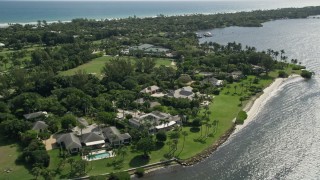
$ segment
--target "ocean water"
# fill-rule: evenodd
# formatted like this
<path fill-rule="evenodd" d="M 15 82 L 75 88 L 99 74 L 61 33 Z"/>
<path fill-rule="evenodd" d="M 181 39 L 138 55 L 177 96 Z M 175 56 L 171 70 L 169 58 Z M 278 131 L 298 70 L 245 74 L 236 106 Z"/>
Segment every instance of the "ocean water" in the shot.
<path fill-rule="evenodd" d="M 261 9 L 272 9 L 286 7 L 299 7 L 320 5 L 320 0 L 268 0 L 250 1 L 242 0 L 234 1 L 230 0 L 226 1 L 222 0 L 218 1 L 156 1 L 105 1 L 104 2 L 98 1 L 66 1 L 62 2 L 56 1 L 0 1 L 0 24 L 15 23 L 27 23 L 36 22 L 37 20 L 56 21 L 69 21 L 75 18 L 104 19 L 109 18 L 124 18 L 135 15 L 138 17 L 147 17 L 156 16 L 160 14 L 169 15 L 179 15 L 201 13 L 236 12 L 234 11 L 247 11 Z"/>
<path fill-rule="evenodd" d="M 169 168 L 155 172 L 147 176 L 145 179 L 163 179 L 170 180 L 191 179 L 244 180 L 266 179 L 305 180 L 320 179 L 320 90 L 320 36 L 319 32 L 320 26 L 320 19 L 311 19 L 280 20 L 264 23 L 263 27 L 253 28 L 232 27 L 212 30 L 213 37 L 200 39 L 202 42 L 207 41 L 212 41 L 224 44 L 235 41 L 245 45 L 254 46 L 261 50 L 265 50 L 269 48 L 276 50 L 284 49 L 290 58 L 296 58 L 317 74 L 310 80 L 305 80 L 299 77 L 285 82 L 274 94 L 274 96 L 267 100 L 265 105 L 253 120 L 245 127 L 234 135 L 205 161 L 191 167 L 183 167 Z"/>

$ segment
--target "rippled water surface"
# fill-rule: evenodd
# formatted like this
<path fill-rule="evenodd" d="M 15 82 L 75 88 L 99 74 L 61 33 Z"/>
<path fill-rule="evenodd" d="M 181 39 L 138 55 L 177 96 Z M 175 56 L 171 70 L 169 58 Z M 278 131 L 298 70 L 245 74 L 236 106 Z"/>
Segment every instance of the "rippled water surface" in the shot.
<path fill-rule="evenodd" d="M 222 29 L 218 29 L 211 31 L 214 37 L 201 39 L 201 41 L 212 41 L 224 44 L 233 41 L 240 42 L 245 45 L 255 46 L 260 50 L 265 50 L 269 48 L 276 50 L 284 49 L 290 58 L 296 58 L 303 62 L 308 68 L 318 73 L 313 79 L 306 81 L 301 78 L 292 79 L 284 83 L 278 91 L 274 92 L 274 96 L 268 100 L 266 104 L 251 123 L 234 135 L 209 158 L 203 162 L 191 167 L 179 168 L 173 168 L 157 171 L 145 178 L 148 179 L 164 179 L 168 180 L 179 179 L 232 179 L 236 180 L 243 179 L 288 179 L 292 180 L 303 179 L 320 179 L 320 80 L 318 75 L 320 71 L 320 19 L 300 19 L 296 20 L 282 20 L 265 23 L 263 27 L 259 28 L 247 28 L 233 27 Z"/>

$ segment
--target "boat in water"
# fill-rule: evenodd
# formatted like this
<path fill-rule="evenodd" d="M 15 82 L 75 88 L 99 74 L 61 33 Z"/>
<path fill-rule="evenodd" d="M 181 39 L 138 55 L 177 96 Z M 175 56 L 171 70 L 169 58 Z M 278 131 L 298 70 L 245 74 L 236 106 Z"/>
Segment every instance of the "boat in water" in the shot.
<path fill-rule="evenodd" d="M 209 32 L 207 32 L 202 35 L 205 37 L 212 37 L 213 35 Z"/>

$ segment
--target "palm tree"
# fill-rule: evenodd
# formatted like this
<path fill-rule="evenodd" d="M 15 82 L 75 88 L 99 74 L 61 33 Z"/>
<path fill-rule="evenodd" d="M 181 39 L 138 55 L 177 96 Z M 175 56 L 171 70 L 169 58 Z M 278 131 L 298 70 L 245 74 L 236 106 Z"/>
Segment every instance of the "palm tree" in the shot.
<path fill-rule="evenodd" d="M 230 87 L 231 89 L 230 85 L 227 85 L 226 87 L 228 91 L 227 92 L 229 95 L 230 91 Z"/>
<path fill-rule="evenodd" d="M 119 149 L 118 153 L 120 157 L 121 155 L 122 159 L 123 161 L 124 159 L 124 155 L 125 157 L 128 153 L 127 152 L 127 147 L 125 146 L 121 146 Z"/>
<path fill-rule="evenodd" d="M 199 138 L 202 137 L 202 127 L 204 123 L 203 121 L 200 121 L 200 128 L 201 134 Z"/>
<path fill-rule="evenodd" d="M 240 83 L 241 90 L 241 94 L 242 96 L 244 84 L 242 83 Z"/>
<path fill-rule="evenodd" d="M 67 159 L 67 161 L 70 165 L 70 172 L 72 172 L 74 163 L 76 161 L 72 158 L 68 158 L 70 159 Z"/>
<path fill-rule="evenodd" d="M 208 135 L 209 130 L 212 126 L 208 121 L 206 124 L 206 137 L 207 139 Z"/>
<path fill-rule="evenodd" d="M 178 156 L 180 155 L 180 153 L 184 150 L 185 140 L 187 135 L 188 137 L 188 133 L 185 131 L 182 132 L 183 138 L 183 143 L 182 148 Z"/>
<path fill-rule="evenodd" d="M 9 63 L 9 59 L 7 58 L 3 58 L 3 60 L 2 61 L 5 67 L 6 70 L 7 68 L 7 64 Z"/>
<path fill-rule="evenodd" d="M 81 132 L 81 138 L 83 133 L 82 132 L 84 128 L 85 130 L 86 126 L 81 123 L 79 123 L 78 126 Z"/>
<path fill-rule="evenodd" d="M 53 171 L 49 169 L 45 168 L 43 170 L 42 168 L 41 174 L 45 180 L 49 180 L 53 179 L 53 175 L 54 177 L 53 172 Z"/>
<path fill-rule="evenodd" d="M 234 86 L 235 94 L 237 94 L 237 85 Z"/>
<path fill-rule="evenodd" d="M 209 116 L 210 116 L 212 112 L 211 111 L 207 111 L 206 114 L 207 114 L 207 118 L 209 118 Z"/>

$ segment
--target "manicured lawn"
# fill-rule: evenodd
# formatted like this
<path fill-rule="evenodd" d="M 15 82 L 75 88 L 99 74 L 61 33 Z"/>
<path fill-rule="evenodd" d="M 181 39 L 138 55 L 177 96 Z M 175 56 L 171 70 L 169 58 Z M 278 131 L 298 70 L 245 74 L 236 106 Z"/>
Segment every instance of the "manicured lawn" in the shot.
<path fill-rule="evenodd" d="M 1 137 L 0 138 L 0 179 L 13 179 L 11 180 L 20 179 L 32 179 L 33 177 L 25 167 L 26 166 L 21 165 L 17 165 L 15 162 L 18 157 L 20 153 L 19 146 L 18 144 L 12 142 L 6 141 Z M 9 169 L 13 170 L 12 171 L 8 173 L 3 170 Z"/>
<path fill-rule="evenodd" d="M 91 73 L 96 75 L 97 77 L 101 77 L 101 71 L 106 62 L 113 58 L 110 56 L 104 56 L 102 57 L 101 57 L 94 59 L 91 61 L 85 64 L 79 66 L 75 68 L 65 71 L 61 72 L 60 75 L 64 75 L 69 76 L 74 75 L 77 71 L 81 70 L 85 70 L 87 73 Z"/>
<path fill-rule="evenodd" d="M 80 70 L 84 70 L 88 73 L 91 73 L 95 75 L 100 78 L 101 76 L 101 71 L 103 68 L 106 62 L 113 58 L 112 56 L 104 56 L 102 57 L 101 57 L 94 59 L 91 61 L 85 64 L 79 66 L 75 68 L 65 71 L 61 72 L 60 75 L 70 76 L 75 74 L 76 72 Z M 172 59 L 160 58 L 156 58 L 156 65 L 157 67 L 161 65 L 170 66 L 171 66 Z M 134 64 L 135 58 L 130 57 L 130 59 Z"/>

